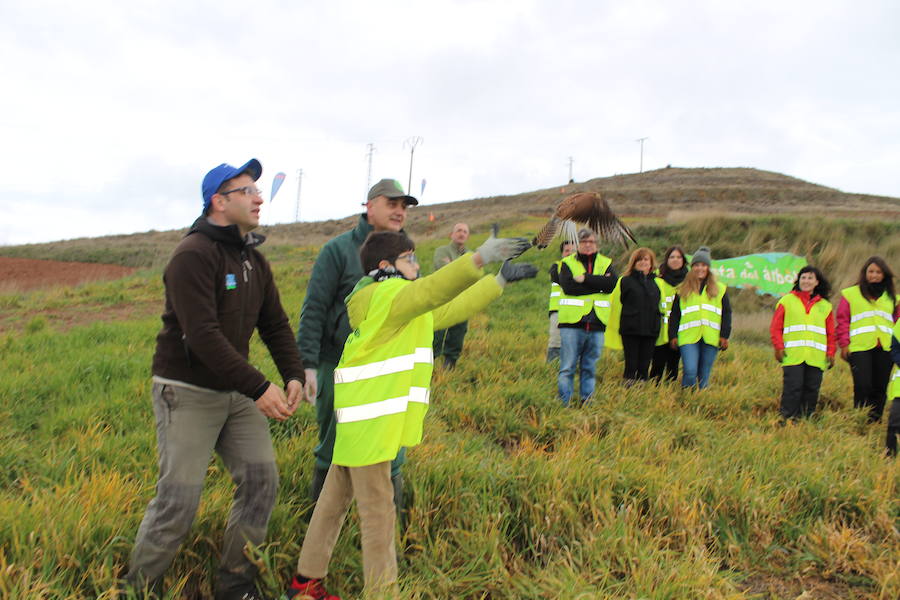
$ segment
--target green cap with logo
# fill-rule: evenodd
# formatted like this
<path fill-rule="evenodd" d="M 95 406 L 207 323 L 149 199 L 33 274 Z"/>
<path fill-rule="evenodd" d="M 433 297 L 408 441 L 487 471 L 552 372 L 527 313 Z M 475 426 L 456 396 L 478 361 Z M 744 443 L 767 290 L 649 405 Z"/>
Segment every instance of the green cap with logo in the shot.
<path fill-rule="evenodd" d="M 379 196 L 384 196 L 390 199 L 403 199 L 406 205 L 418 205 L 418 200 L 411 196 L 407 195 L 404 191 L 402 186 L 399 181 L 392 179 L 382 179 L 369 189 L 367 200 L 368 202 Z"/>

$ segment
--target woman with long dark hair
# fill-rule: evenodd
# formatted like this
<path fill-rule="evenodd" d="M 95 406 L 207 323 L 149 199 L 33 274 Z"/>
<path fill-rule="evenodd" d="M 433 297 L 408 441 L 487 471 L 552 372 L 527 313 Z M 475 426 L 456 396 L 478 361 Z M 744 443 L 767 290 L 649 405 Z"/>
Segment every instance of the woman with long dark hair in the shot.
<path fill-rule="evenodd" d="M 669 381 L 677 381 L 678 367 L 680 353 L 677 348 L 673 349 L 669 346 L 668 323 L 669 317 L 676 293 L 676 289 L 684 280 L 688 272 L 684 250 L 679 246 L 672 246 L 666 250 L 658 270 L 656 283 L 660 290 L 661 299 L 662 324 L 654 349 L 650 371 L 650 378 L 661 382 L 664 378 Z"/>
<path fill-rule="evenodd" d="M 781 298 L 776 306 L 770 327 L 770 334 L 776 360 L 783 366 L 783 388 L 780 407 L 781 418 L 785 420 L 811 416 L 815 411 L 824 371 L 833 366 L 836 347 L 832 306 L 828 299 L 831 290 L 829 282 L 818 268 L 807 265 L 800 270 L 792 291 Z"/>
<path fill-rule="evenodd" d="M 894 285 L 894 273 L 881 256 L 872 256 L 864 264 L 860 271 L 856 285 L 843 289 L 837 312 L 836 335 L 842 358 L 850 364 L 854 387 L 854 408 L 869 408 L 868 422 L 879 422 L 885 406 L 888 381 L 892 365 L 889 353 L 894 322 L 900 317 L 900 308 Z"/>

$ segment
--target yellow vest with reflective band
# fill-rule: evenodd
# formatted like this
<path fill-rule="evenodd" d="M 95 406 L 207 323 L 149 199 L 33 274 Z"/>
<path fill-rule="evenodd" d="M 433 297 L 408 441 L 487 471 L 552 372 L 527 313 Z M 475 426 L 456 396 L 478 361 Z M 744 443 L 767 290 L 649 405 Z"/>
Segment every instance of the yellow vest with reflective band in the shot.
<path fill-rule="evenodd" d="M 802 300 L 792 293 L 788 293 L 779 300 L 778 305 L 784 306 L 784 318 L 783 331 L 784 351 L 783 366 L 790 366 L 805 363 L 823 370 L 827 370 L 828 364 L 826 355 L 827 349 L 826 320 L 832 309 L 832 305 L 826 299 L 821 299 L 811 306 L 810 313 L 807 313 Z"/>
<path fill-rule="evenodd" d="M 667 282 L 661 277 L 657 276 L 655 280 L 660 292 L 660 302 L 661 322 L 659 335 L 654 345 L 658 346 L 669 343 L 668 326 L 669 318 L 676 293 L 676 288 Z"/>
<path fill-rule="evenodd" d="M 718 347 L 719 343 L 721 324 L 722 300 L 727 286 L 717 281 L 717 296 L 709 298 L 706 287 L 700 294 L 693 294 L 688 297 L 679 297 L 681 312 L 681 317 L 677 337 L 679 346 L 696 343 L 702 341 L 710 345 Z"/>
<path fill-rule="evenodd" d="M 884 292 L 880 298 L 873 302 L 863 296 L 858 285 L 842 290 L 842 296 L 848 301 L 850 309 L 850 322 L 849 329 L 850 341 L 849 348 L 850 352 L 873 350 L 879 341 L 882 348 L 889 351 L 891 334 L 893 326 L 893 315 L 895 307 L 888 294 Z"/>
<path fill-rule="evenodd" d="M 623 350 L 623 346 L 620 331 L 621 312 L 622 308 L 621 299 L 621 278 L 619 278 L 613 290 L 609 296 L 610 306 L 610 311 L 606 329 L 604 336 L 604 351 L 609 349 L 618 350 Z"/>
<path fill-rule="evenodd" d="M 405 325 L 400 332 L 388 339 L 377 334 L 390 312 L 393 299 L 409 281 L 397 277 L 373 284 L 379 286 L 372 296 L 364 319 L 356 330 L 348 336 L 340 361 L 334 373 L 334 400 L 336 433 L 332 464 L 351 467 L 365 466 L 395 459 L 401 446 L 415 446 L 421 441 L 423 421 L 428 408 L 433 361 L 432 349 L 433 333 L 433 319 L 431 311 L 419 316 Z"/>
<path fill-rule="evenodd" d="M 551 281 L 550 293 L 548 307 L 548 311 L 550 312 L 559 310 L 559 301 L 562 295 L 562 287 L 557 283 Z M 557 272 L 558 272 L 562 262 L 561 260 L 555 262 L 557 266 Z"/>
<path fill-rule="evenodd" d="M 610 294 L 599 293 L 577 296 L 569 296 L 564 291 L 559 300 L 559 323 L 577 323 L 593 309 L 601 322 L 605 325 L 609 322 L 610 308 Z M 562 259 L 561 263 L 567 265 L 572 273 L 573 277 L 586 274 L 585 266 L 577 259 L 577 254 L 572 254 Z M 594 269 L 593 274 L 603 275 L 611 263 L 611 259 L 598 253 L 594 258 Z"/>
<path fill-rule="evenodd" d="M 892 399 L 896 402 L 900 400 L 900 368 L 895 364 L 893 367 L 889 384 L 887 398 Z M 900 342 L 900 320 L 894 325 L 892 337 L 895 338 Z"/>

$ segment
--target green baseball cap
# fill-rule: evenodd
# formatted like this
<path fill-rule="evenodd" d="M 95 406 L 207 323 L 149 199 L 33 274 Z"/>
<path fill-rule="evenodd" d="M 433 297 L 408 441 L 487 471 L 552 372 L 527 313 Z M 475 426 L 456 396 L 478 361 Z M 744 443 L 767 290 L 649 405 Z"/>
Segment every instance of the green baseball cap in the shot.
<path fill-rule="evenodd" d="M 404 191 L 402 186 L 399 181 L 392 179 L 382 179 L 369 189 L 367 200 L 368 202 L 379 196 L 384 196 L 390 199 L 403 199 L 406 205 L 418 205 L 418 200 L 411 196 L 407 195 Z"/>

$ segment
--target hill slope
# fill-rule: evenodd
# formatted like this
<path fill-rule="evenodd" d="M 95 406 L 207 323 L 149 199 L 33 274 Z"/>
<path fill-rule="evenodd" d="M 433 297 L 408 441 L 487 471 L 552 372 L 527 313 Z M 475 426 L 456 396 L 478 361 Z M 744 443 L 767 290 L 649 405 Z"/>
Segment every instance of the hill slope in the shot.
<path fill-rule="evenodd" d="M 664 216 L 667 221 L 684 213 L 696 214 L 701 212 L 815 214 L 848 217 L 873 217 L 900 220 L 900 198 L 846 193 L 777 173 L 748 168 L 666 168 L 639 174 L 619 175 L 530 192 L 421 206 L 411 210 L 406 230 L 419 241 L 442 237 L 453 223 L 464 220 L 476 231 L 484 231 L 489 223 L 512 224 L 527 216 L 542 218 L 550 214 L 556 203 L 569 194 L 582 191 L 602 192 L 619 215 L 644 222 Z M 42 244 L 0 247 L 2 256 L 113 263 L 131 267 L 149 267 L 162 265 L 186 229 L 69 240 Z M 347 217 L 319 222 L 285 224 L 261 227 L 260 231 L 269 237 L 268 245 L 319 246 L 333 236 L 356 225 L 356 214 Z"/>

